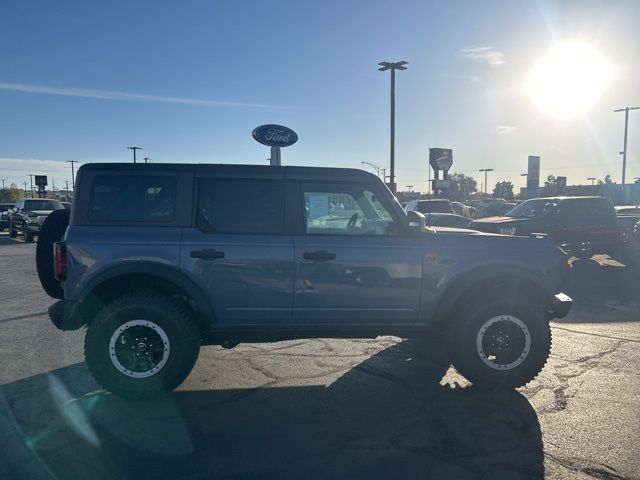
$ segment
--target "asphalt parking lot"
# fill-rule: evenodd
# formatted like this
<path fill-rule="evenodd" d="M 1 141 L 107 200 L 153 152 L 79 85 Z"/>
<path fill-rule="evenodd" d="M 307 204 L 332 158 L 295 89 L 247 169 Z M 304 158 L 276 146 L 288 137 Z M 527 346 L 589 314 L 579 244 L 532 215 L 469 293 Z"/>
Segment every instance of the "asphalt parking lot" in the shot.
<path fill-rule="evenodd" d="M 125 401 L 102 391 L 89 375 L 82 356 L 83 331 L 60 333 L 49 321 L 45 310 L 52 301 L 41 289 L 35 271 L 35 245 L 9 239 L 5 231 L 0 236 L 0 479 L 228 478 L 233 479 L 276 478 L 427 478 L 484 479 L 567 478 L 640 479 L 640 377 L 640 275 L 626 265 L 602 255 L 587 261 L 574 260 L 566 291 L 577 301 L 569 317 L 553 324 L 553 346 L 550 360 L 540 376 L 523 389 L 505 393 L 480 392 L 447 365 L 439 363 L 424 342 L 388 337 L 357 340 L 321 339 L 242 345 L 230 350 L 204 346 L 195 369 L 178 391 L 152 402 Z"/>

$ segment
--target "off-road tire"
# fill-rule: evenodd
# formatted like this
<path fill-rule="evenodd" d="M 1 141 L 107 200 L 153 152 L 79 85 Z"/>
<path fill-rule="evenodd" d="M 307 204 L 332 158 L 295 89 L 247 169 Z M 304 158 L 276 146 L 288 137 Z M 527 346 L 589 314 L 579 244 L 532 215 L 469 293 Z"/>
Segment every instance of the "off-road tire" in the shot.
<path fill-rule="evenodd" d="M 25 243 L 32 243 L 34 239 L 34 235 L 33 233 L 29 231 L 27 224 L 23 225 L 23 236 Z"/>
<path fill-rule="evenodd" d="M 527 303 L 507 302 L 502 301 L 469 308 L 462 312 L 461 318 L 455 320 L 449 332 L 449 347 L 453 365 L 459 372 L 475 385 L 483 388 L 494 389 L 513 389 L 523 386 L 535 378 L 545 365 L 549 355 L 552 341 L 549 323 L 544 314 L 543 309 Z M 522 363 L 507 370 L 502 370 L 491 368 L 482 360 L 476 344 L 479 332 L 483 325 L 490 319 L 501 316 L 513 316 L 525 324 L 529 332 L 530 340 L 530 345 L 528 353 Z"/>
<path fill-rule="evenodd" d="M 197 359 L 201 342 L 201 335 L 192 313 L 184 303 L 163 295 L 152 293 L 131 293 L 118 298 L 104 307 L 89 324 L 84 346 L 85 359 L 91 373 L 97 382 L 106 389 L 119 396 L 126 398 L 149 398 L 174 389 L 181 384 L 191 371 Z M 170 344 L 170 352 L 164 366 L 153 375 L 146 378 L 131 378 L 117 369 L 110 355 L 110 342 L 116 331 L 127 322 L 133 320 L 148 320 L 158 326 L 165 332 Z"/>
<path fill-rule="evenodd" d="M 41 284 L 46 293 L 52 297 L 58 299 L 63 299 L 64 293 L 61 284 L 55 279 L 54 272 L 53 245 L 56 242 L 62 240 L 68 226 L 70 215 L 67 209 L 55 210 L 49 214 L 42 226 L 39 233 L 36 249 L 36 264 L 38 276 Z"/>
<path fill-rule="evenodd" d="M 17 232 L 14 227 L 13 225 L 14 224 L 10 222 L 9 225 L 9 237 L 12 238 L 16 238 L 17 236 Z"/>

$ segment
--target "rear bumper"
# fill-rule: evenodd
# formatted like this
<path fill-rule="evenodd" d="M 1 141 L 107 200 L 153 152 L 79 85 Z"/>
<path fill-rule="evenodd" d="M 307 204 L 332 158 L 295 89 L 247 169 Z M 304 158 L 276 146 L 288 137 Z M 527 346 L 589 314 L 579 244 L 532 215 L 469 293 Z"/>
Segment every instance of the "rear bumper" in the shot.
<path fill-rule="evenodd" d="M 82 327 L 83 324 L 78 317 L 79 302 L 65 300 L 61 300 L 49 306 L 48 311 L 50 319 L 57 328 L 64 331 L 76 330 Z"/>
<path fill-rule="evenodd" d="M 550 318 L 563 318 L 567 316 L 573 304 L 573 300 L 567 295 L 563 293 L 559 293 L 553 297 L 549 310 Z"/>

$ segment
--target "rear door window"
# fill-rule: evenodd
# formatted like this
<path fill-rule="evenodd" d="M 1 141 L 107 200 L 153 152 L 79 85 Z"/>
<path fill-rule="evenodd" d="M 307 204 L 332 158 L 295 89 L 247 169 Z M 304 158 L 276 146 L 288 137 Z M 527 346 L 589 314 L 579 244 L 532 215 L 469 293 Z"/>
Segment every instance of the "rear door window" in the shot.
<path fill-rule="evenodd" d="M 206 233 L 267 234 L 280 234 L 285 232 L 285 186 L 283 181 L 263 180 L 228 179 L 202 179 L 199 185 L 197 223 L 198 228 Z"/>
<path fill-rule="evenodd" d="M 121 222 L 126 223 L 141 222 L 156 223 L 173 222 L 176 208 L 176 178 L 167 176 L 147 176 L 99 175 L 94 178 L 91 189 L 88 213 L 88 220 L 102 222 Z"/>

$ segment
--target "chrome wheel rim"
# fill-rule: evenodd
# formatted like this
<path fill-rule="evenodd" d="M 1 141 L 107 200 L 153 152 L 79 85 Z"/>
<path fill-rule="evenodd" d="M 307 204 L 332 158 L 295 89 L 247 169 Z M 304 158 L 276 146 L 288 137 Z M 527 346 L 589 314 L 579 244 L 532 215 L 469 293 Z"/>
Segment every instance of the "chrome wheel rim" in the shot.
<path fill-rule="evenodd" d="M 148 320 L 131 320 L 118 327 L 112 335 L 109 344 L 109 356 L 113 365 L 120 373 L 132 378 L 148 378 L 158 373 L 165 365 L 170 355 L 170 343 L 166 332 L 157 324 Z"/>
<path fill-rule="evenodd" d="M 509 370 L 517 367 L 528 357 L 531 346 L 531 337 L 530 332 L 526 324 L 516 317 L 511 315 L 500 315 L 487 320 L 479 329 L 476 339 L 476 347 L 478 355 L 484 364 L 495 370 Z"/>

